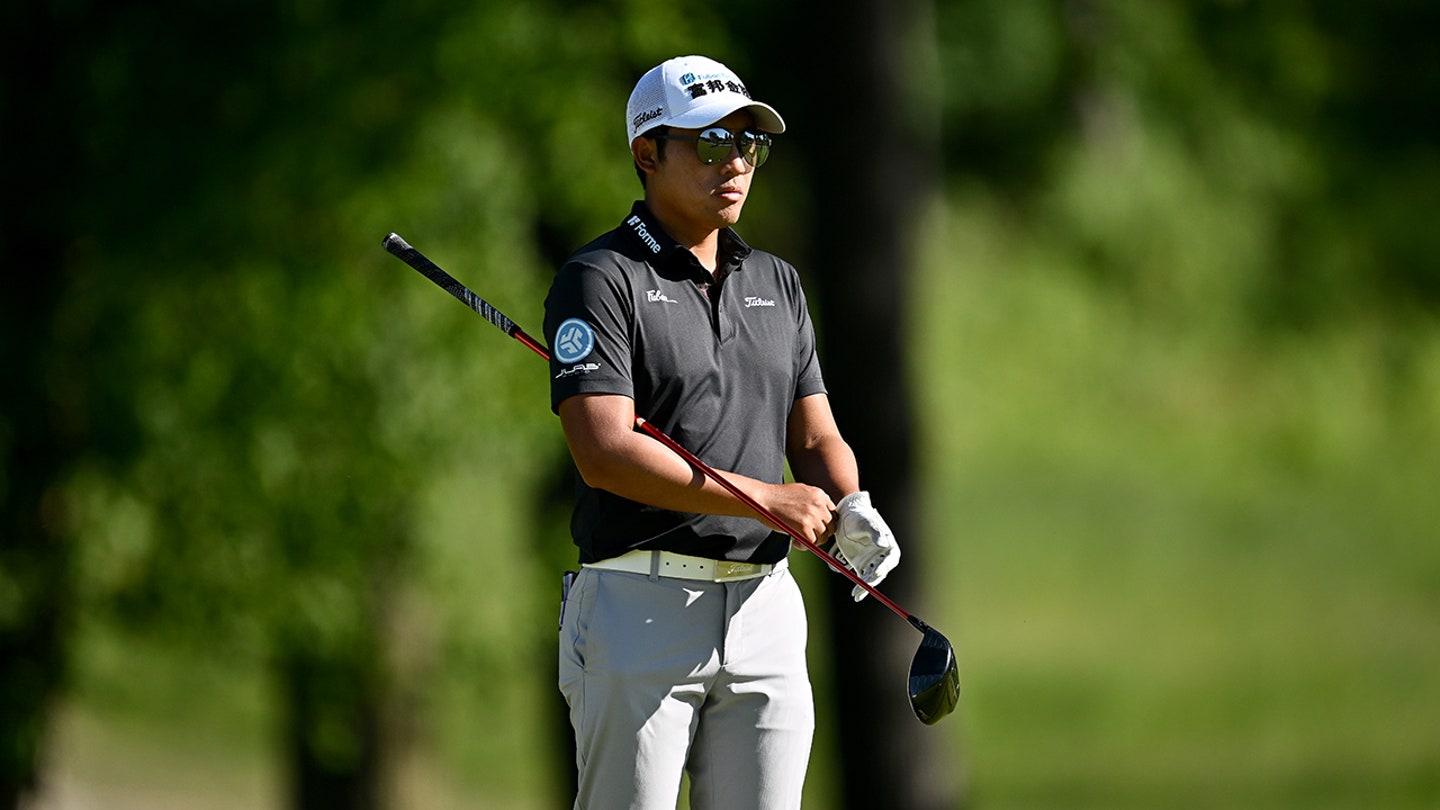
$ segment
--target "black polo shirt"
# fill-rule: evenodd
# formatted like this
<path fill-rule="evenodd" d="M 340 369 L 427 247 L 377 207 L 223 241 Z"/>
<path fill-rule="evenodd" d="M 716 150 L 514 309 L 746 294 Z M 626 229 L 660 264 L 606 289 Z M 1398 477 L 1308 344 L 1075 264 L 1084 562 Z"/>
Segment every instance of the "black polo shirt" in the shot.
<path fill-rule="evenodd" d="M 546 299 L 545 334 L 550 338 L 552 410 L 570 396 L 586 393 L 623 395 L 634 399 L 636 411 L 714 468 L 773 483 L 783 483 L 787 420 L 796 399 L 825 391 L 816 353 L 813 329 L 797 271 L 777 256 L 751 248 L 730 229 L 721 231 L 716 281 L 691 253 L 666 235 L 641 201 L 621 225 L 578 250 L 559 270 Z M 583 563 L 609 558 L 634 549 L 658 549 L 717 559 L 772 563 L 787 555 L 790 539 L 756 519 L 681 513 L 650 507 L 586 485 L 581 481 L 571 530 Z"/>

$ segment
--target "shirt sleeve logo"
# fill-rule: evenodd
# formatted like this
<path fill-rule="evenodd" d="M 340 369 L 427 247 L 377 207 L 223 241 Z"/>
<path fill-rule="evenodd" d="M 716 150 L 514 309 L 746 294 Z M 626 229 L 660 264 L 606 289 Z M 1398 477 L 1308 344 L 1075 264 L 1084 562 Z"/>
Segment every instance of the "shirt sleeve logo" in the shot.
<path fill-rule="evenodd" d="M 586 321 L 576 318 L 572 318 L 563 322 L 557 330 L 555 341 L 555 359 L 564 364 L 576 363 L 588 356 L 594 350 L 595 340 L 594 330 Z"/>

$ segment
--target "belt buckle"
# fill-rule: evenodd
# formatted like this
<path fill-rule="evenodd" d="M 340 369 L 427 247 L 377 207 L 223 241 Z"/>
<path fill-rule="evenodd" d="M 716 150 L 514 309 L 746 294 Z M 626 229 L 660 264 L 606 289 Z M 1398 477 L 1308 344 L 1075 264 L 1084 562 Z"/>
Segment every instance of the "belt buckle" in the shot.
<path fill-rule="evenodd" d="M 758 564 L 720 560 L 716 562 L 715 581 L 719 582 L 752 577 L 760 573 L 762 566 Z"/>

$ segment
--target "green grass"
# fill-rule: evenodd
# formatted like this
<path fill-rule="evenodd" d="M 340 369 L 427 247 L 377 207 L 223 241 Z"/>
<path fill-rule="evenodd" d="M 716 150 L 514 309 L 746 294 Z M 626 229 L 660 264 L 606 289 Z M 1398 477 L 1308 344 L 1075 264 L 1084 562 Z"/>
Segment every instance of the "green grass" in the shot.
<path fill-rule="evenodd" d="M 262 672 L 251 667 L 124 636 L 108 628 L 87 627 L 76 650 L 74 691 L 52 718 L 44 767 L 45 790 L 34 810 L 60 810 L 71 807 L 104 807 L 116 810 L 165 810 L 200 807 L 216 810 L 247 810 L 280 806 L 279 769 L 270 754 L 274 744 L 275 714 Z"/>
<path fill-rule="evenodd" d="M 1149 321 L 1112 291 L 956 224 L 944 273 L 924 277 L 917 332 L 924 337 L 916 364 L 927 450 L 927 536 L 933 586 L 954 624 L 965 689 L 960 722 L 949 728 L 967 755 L 970 797 L 977 808 L 1432 808 L 1440 805 L 1440 510 L 1431 491 L 1440 476 L 1433 383 L 1440 373 L 1440 352 L 1420 350 L 1409 384 L 1388 378 L 1374 336 L 1360 331 L 1245 344 L 1198 317 L 1186 325 Z"/>
<path fill-rule="evenodd" d="M 949 609 L 956 611 L 966 692 L 961 728 L 979 807 L 1432 807 L 1440 791 L 1440 733 L 1431 719 L 1440 715 L 1440 632 L 1436 595 L 1382 574 L 1390 563 L 1376 560 L 1363 542 L 1352 548 L 1276 531 L 1274 515 L 1238 520 L 1221 504 L 1163 496 L 1159 506 L 1142 494 L 1150 483 L 1068 480 L 1051 472 L 1000 469 L 952 481 L 959 536 L 952 551 L 959 574 Z M 1337 510 L 1318 492 L 1312 507 L 1322 515 Z M 1307 519 L 1279 522 L 1302 527 Z"/>

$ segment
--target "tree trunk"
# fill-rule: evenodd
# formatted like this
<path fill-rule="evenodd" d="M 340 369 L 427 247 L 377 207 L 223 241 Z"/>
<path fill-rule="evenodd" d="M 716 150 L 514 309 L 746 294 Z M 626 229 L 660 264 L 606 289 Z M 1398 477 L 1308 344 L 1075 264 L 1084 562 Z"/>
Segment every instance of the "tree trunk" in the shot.
<path fill-rule="evenodd" d="M 902 544 L 903 561 L 881 588 L 901 605 L 922 615 L 920 573 L 944 562 L 944 549 L 931 549 L 918 531 L 914 417 L 907 375 L 910 287 L 920 223 L 938 188 L 938 110 L 926 95 L 937 81 L 930 0 L 843 0 L 802 4 L 779 40 L 755 53 L 793 54 L 792 44 L 804 39 L 823 49 L 798 72 L 774 62 L 759 72 L 769 80 L 783 70 L 793 84 L 784 109 L 795 109 L 791 134 L 809 167 L 803 182 L 815 207 L 804 271 L 816 313 L 826 380 L 837 421 L 860 461 L 861 481 Z M 925 727 L 915 718 L 908 701 L 906 677 L 921 636 L 874 600 L 853 605 L 848 580 L 827 577 L 844 807 L 855 808 L 953 808 L 961 805 L 960 760 L 951 752 L 946 727 Z"/>
<path fill-rule="evenodd" d="M 403 541 L 369 559 L 371 582 L 358 587 L 364 592 L 369 619 L 341 630 L 344 640 L 323 642 L 300 634 L 280 640 L 286 646 L 277 662 L 284 718 L 280 748 L 288 773 L 288 801 L 297 810 L 387 810 L 410 805 L 405 777 L 425 730 L 422 720 L 423 688 L 432 681 L 437 662 L 433 634 L 422 613 L 399 581 L 393 565 Z"/>
<path fill-rule="evenodd" d="M 287 710 L 287 726 L 284 735 L 289 770 L 291 806 L 299 810 L 381 810 L 383 805 L 380 780 L 381 744 L 381 714 L 377 687 L 362 667 L 349 662 L 329 660 L 302 650 L 291 650 L 282 666 L 284 699 Z"/>
<path fill-rule="evenodd" d="M 66 667 L 66 643 L 73 604 L 72 551 L 62 479 L 80 450 L 84 421 L 76 412 L 84 403 L 84 389 L 57 373 L 56 318 L 66 282 L 64 255 L 68 238 L 67 204 L 78 151 L 70 119 L 65 67 L 67 41 L 46 3 L 20 3 L 7 16 L 3 53 L 7 112 L 6 157 L 0 177 L 13 203 L 7 220 L 6 261 L 0 288 L 0 366 L 6 375 L 0 387 L 0 586 L 0 808 L 16 808 L 36 785 L 40 752 L 50 709 L 62 691 Z"/>

